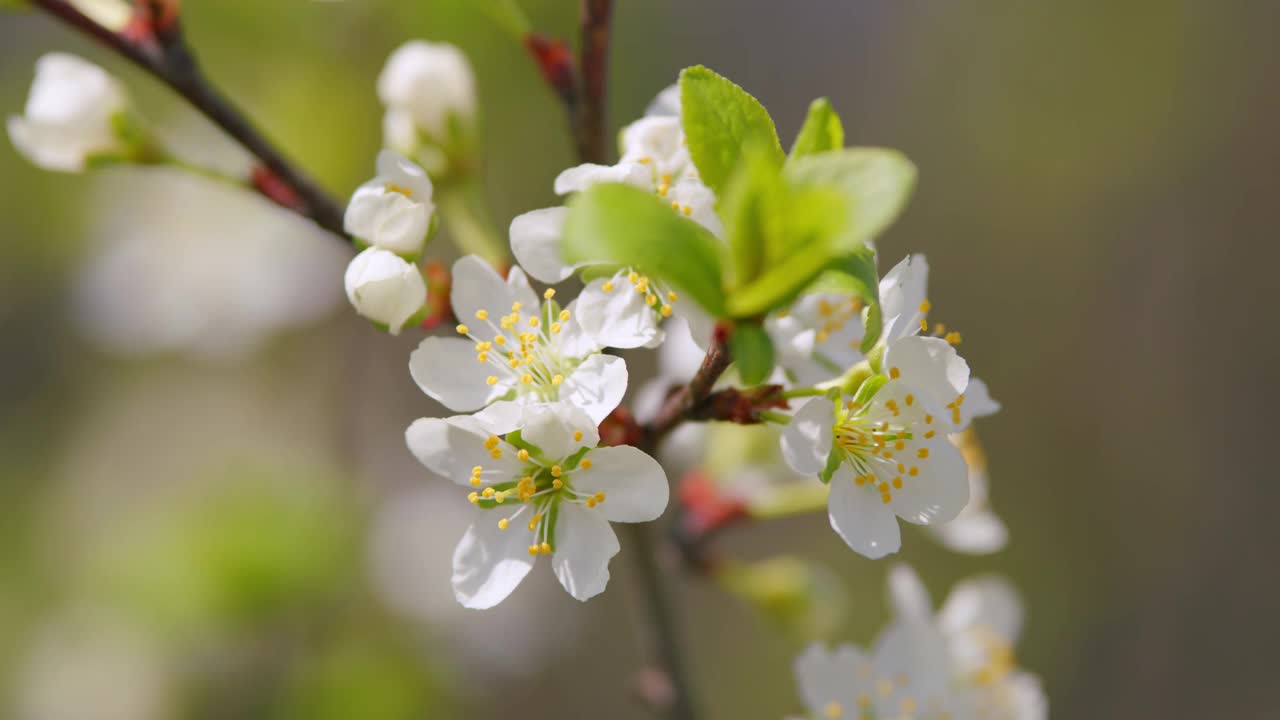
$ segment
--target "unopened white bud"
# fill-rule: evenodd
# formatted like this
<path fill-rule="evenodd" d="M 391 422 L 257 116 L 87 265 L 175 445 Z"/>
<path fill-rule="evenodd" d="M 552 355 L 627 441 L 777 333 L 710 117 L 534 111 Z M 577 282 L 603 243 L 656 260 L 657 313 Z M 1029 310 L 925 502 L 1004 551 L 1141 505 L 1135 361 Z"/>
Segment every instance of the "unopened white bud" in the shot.
<path fill-rule="evenodd" d="M 10 117 L 7 124 L 9 136 L 17 150 L 37 166 L 53 171 L 76 172 L 83 170 L 92 157 L 126 156 L 132 150 L 119 131 L 116 119 L 124 117 L 128 107 L 126 95 L 116 79 L 98 66 L 73 55 L 62 53 L 49 53 L 37 60 L 35 75 L 23 115 Z"/>
<path fill-rule="evenodd" d="M 411 258 L 420 253 L 428 236 L 435 209 L 432 183 L 422 168 L 392 151 L 384 150 L 378 156 L 376 177 L 362 185 L 355 191 L 347 208 L 344 221 L 345 230 L 371 245 Z"/>
<path fill-rule="evenodd" d="M 474 78 L 471 67 L 464 54 L 454 45 L 421 41 L 411 41 L 397 49 L 389 58 L 378 79 L 377 86 L 379 98 L 389 109 L 407 113 L 420 131 L 439 143 L 449 140 L 449 120 L 454 117 L 464 124 L 470 123 L 475 113 L 476 102 Z M 393 147 L 405 146 L 404 122 L 400 117 L 395 128 L 399 132 Z"/>
<path fill-rule="evenodd" d="M 346 292 L 352 305 L 360 315 L 386 327 L 392 335 L 398 334 L 405 324 L 426 305 L 426 284 L 418 267 L 390 251 L 372 246 L 357 255 L 349 265 L 344 278 Z"/>

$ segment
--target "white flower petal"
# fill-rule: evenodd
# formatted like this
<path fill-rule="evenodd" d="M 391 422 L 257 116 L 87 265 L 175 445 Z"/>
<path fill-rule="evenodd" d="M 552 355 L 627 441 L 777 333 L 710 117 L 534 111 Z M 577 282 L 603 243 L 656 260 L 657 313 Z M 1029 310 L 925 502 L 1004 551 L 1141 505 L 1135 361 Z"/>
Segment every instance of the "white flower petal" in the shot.
<path fill-rule="evenodd" d="M 874 680 L 873 668 L 869 659 L 859 648 L 846 645 L 829 652 L 822 644 L 812 644 L 795 661 L 794 670 L 801 698 L 807 709 L 817 717 L 823 717 L 823 713 L 834 703 L 848 714 L 843 717 L 853 717 L 858 708 L 859 697 Z"/>
<path fill-rule="evenodd" d="M 903 487 L 893 490 L 892 508 L 897 515 L 907 521 L 917 524 L 935 524 L 948 522 L 956 518 L 969 502 L 969 486 L 968 469 L 959 450 L 942 436 L 936 436 L 931 440 L 919 439 L 920 445 L 928 450 L 928 458 L 913 457 L 910 462 L 920 469 L 917 477 L 902 477 Z"/>
<path fill-rule="evenodd" d="M 830 399 L 817 396 L 801 406 L 783 432 L 781 438 L 781 447 L 784 458 L 789 466 L 798 473 L 812 475 L 820 473 L 826 466 L 833 442 L 834 407 Z"/>
<path fill-rule="evenodd" d="M 378 176 L 402 188 L 410 191 L 409 197 L 420 203 L 429 203 L 433 195 L 433 185 L 427 173 L 419 166 L 394 150 L 384 149 L 377 156 L 376 165 Z"/>
<path fill-rule="evenodd" d="M 911 336 L 899 339 L 886 346 L 883 364 L 891 376 L 896 369 L 904 383 L 909 385 L 925 395 L 934 412 L 938 412 L 966 391 L 969 380 L 969 368 L 964 359 L 960 357 L 953 346 L 940 338 Z M 944 414 L 944 420 L 951 420 L 949 412 Z"/>
<path fill-rule="evenodd" d="M 584 446 L 592 447 L 599 442 L 597 424 L 581 409 L 560 403 L 549 403 L 526 407 L 524 426 L 521 431 L 522 439 L 540 449 L 546 458 L 552 461 L 570 456 Z"/>
<path fill-rule="evenodd" d="M 525 413 L 530 405 L 517 401 L 499 400 L 493 402 L 473 415 L 476 421 L 490 432 L 499 435 L 503 435 L 523 427 L 525 423 Z"/>
<path fill-rule="evenodd" d="M 560 398 L 584 410 L 595 423 L 599 424 L 619 405 L 626 391 L 628 375 L 625 362 L 620 357 L 598 354 L 588 358 L 566 378 L 560 387 Z"/>
<path fill-rule="evenodd" d="M 474 336 L 489 340 L 496 334 L 488 325 L 498 325 L 498 318 L 510 312 L 513 302 L 520 301 L 525 311 L 536 312 L 536 304 L 526 304 L 526 298 L 520 297 L 491 266 L 478 256 L 468 255 L 456 261 L 452 269 L 451 304 L 458 321 L 468 326 Z M 482 310 L 489 315 L 488 321 L 479 320 L 476 314 Z"/>
<path fill-rule="evenodd" d="M 387 326 L 388 331 L 394 335 L 399 333 L 406 322 L 423 308 L 426 302 L 426 283 L 417 267 L 391 252 L 371 246 L 353 258 L 344 276 L 344 284 L 350 303 L 360 315 Z"/>
<path fill-rule="evenodd" d="M 900 532 L 896 516 L 888 505 L 884 504 L 876 491 L 868 486 L 858 487 L 853 482 L 852 471 L 844 464 L 833 477 L 830 484 L 829 507 L 829 519 L 832 527 L 853 550 L 870 559 L 878 559 L 899 551 L 901 542 Z"/>
<path fill-rule="evenodd" d="M 510 387 L 501 382 L 493 386 L 488 385 L 486 380 L 492 369 L 489 365 L 477 361 L 474 345 L 469 341 L 458 338 L 428 337 L 411 354 L 409 366 L 413 379 L 425 393 L 455 412 L 470 412 L 483 407 L 496 397 L 507 391 Z"/>
<path fill-rule="evenodd" d="M 565 502 L 561 504 L 556 525 L 556 545 L 552 560 L 553 569 L 565 590 L 578 600 L 584 601 L 604 591 L 610 577 L 608 567 L 610 559 L 619 552 L 620 548 L 616 535 L 605 518 L 598 512 L 573 503 Z"/>
<path fill-rule="evenodd" d="M 931 621 L 933 615 L 932 602 L 927 590 L 919 576 L 910 566 L 898 562 L 890 570 L 888 581 L 888 596 L 896 617 L 924 621 Z"/>
<path fill-rule="evenodd" d="M 960 407 L 961 421 L 959 428 L 963 429 L 968 426 L 973 419 L 993 415 L 1001 409 L 1001 405 L 991 397 L 988 386 L 983 380 L 971 377 L 965 391 L 965 397 Z"/>
<path fill-rule="evenodd" d="M 657 314 L 645 301 L 645 294 L 634 291 L 626 279 L 627 272 L 620 272 L 609 279 L 597 279 L 588 284 L 576 300 L 574 316 L 585 333 L 594 339 L 598 346 L 627 349 L 645 346 L 661 333 L 658 325 Z M 604 289 L 606 282 L 610 283 L 611 290 L 606 293 Z"/>
<path fill-rule="evenodd" d="M 508 272 L 506 283 L 509 292 L 514 301 L 521 303 L 522 312 L 527 315 L 540 312 L 541 301 L 530 285 L 527 275 L 519 266 L 513 266 Z"/>
<path fill-rule="evenodd" d="M 528 554 L 528 534 L 504 531 L 498 527 L 496 517 L 484 511 L 479 511 L 475 520 L 465 533 L 454 552 L 452 584 L 457 599 L 463 606 L 474 609 L 485 609 L 493 607 L 509 596 L 534 566 L 534 558 Z"/>
<path fill-rule="evenodd" d="M 666 508 L 669 498 L 669 484 L 663 468 L 656 460 L 637 448 L 629 446 L 619 446 L 593 449 L 586 456 L 592 463 L 590 470 L 576 469 L 570 474 L 574 489 L 588 494 L 605 493 L 606 499 L 594 509 L 611 522 L 646 522 L 658 518 Z"/>
<path fill-rule="evenodd" d="M 903 676 L 908 678 L 908 690 L 919 697 L 946 697 L 952 682 L 952 669 L 947 641 L 932 619 L 928 617 L 927 621 L 915 621 L 908 619 L 897 620 L 882 631 L 874 646 L 873 661 L 877 669 L 886 677 Z"/>
<path fill-rule="evenodd" d="M 641 163 L 623 162 L 616 165 L 610 166 L 588 163 L 566 169 L 557 176 L 554 183 L 554 191 L 559 195 L 583 191 L 596 184 L 611 183 L 621 183 L 644 189 L 653 189 L 652 172 Z"/>
<path fill-rule="evenodd" d="M 690 336 L 695 344 L 705 352 L 710 347 L 717 320 L 691 300 L 684 299 L 676 303 L 673 308 L 674 315 L 683 318 L 687 324 Z"/>
<path fill-rule="evenodd" d="M 918 310 L 918 306 L 927 298 L 927 287 L 929 268 L 925 255 L 917 253 L 905 257 L 884 275 L 880 283 L 880 291 L 882 310 L 886 318 Z"/>
<path fill-rule="evenodd" d="M 409 448 L 421 463 L 434 472 L 460 485 L 468 485 L 474 466 L 483 467 L 482 476 L 485 483 L 505 482 L 518 474 L 520 467 L 515 450 L 504 442 L 500 442 L 501 458 L 494 458 L 483 442 L 491 435 L 469 416 L 457 416 L 446 419 L 422 418 L 414 421 L 406 431 L 406 441 Z"/>
<path fill-rule="evenodd" d="M 944 524 L 931 526 L 929 530 L 943 546 L 955 552 L 970 554 L 989 554 L 997 552 L 1004 548 L 1008 541 L 1008 530 L 1002 520 L 992 511 L 985 509 L 971 512 L 967 509 L 955 519 Z"/>
<path fill-rule="evenodd" d="M 577 266 L 565 263 L 560 250 L 564 222 L 568 209 L 564 207 L 552 207 L 527 212 L 513 219 L 509 232 L 512 251 L 518 263 L 534 278 L 544 283 L 555 284 L 567 279 Z"/>
<path fill-rule="evenodd" d="M 996 576 L 986 576 L 963 581 L 955 585 L 938 615 L 938 620 L 945 633 L 956 634 L 977 629 L 994 632 L 997 636 L 1012 644 L 1016 643 L 1021 631 L 1024 617 L 1023 604 L 1018 593 L 1006 579 Z"/>

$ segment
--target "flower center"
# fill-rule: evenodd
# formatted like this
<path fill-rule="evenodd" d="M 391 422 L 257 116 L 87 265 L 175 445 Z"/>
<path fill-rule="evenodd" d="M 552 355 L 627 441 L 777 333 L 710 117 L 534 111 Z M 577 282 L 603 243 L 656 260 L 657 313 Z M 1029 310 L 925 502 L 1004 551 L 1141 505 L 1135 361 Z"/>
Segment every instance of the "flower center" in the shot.
<path fill-rule="evenodd" d="M 509 499 L 517 507 L 516 511 L 496 521 L 500 530 L 520 532 L 520 527 L 530 534 L 529 555 L 551 555 L 555 550 L 555 523 L 561 504 L 565 502 L 595 508 L 606 501 L 605 492 L 585 493 L 574 488 L 570 474 L 592 470 L 593 462 L 587 457 L 562 458 L 550 464 L 540 462 L 525 449 L 519 449 L 517 458 L 525 463 L 518 479 L 494 477 L 500 481 L 468 494 L 468 501 L 484 509 L 496 509 L 506 505 Z M 476 488 L 485 484 L 485 469 L 481 464 L 472 469 L 470 484 Z M 502 457 L 499 438 L 492 434 L 484 443 L 496 460 Z M 583 434 L 579 430 L 575 435 L 575 440 L 580 441 Z"/>
<path fill-rule="evenodd" d="M 915 421 L 915 415 L 903 413 L 903 406 L 915 406 L 916 400 L 912 394 L 906 394 L 901 404 L 895 399 L 888 399 L 881 405 L 859 405 L 850 399 L 837 413 L 837 421 L 833 431 L 835 445 L 855 472 L 854 482 L 859 487 L 868 485 L 879 492 L 884 503 L 891 503 L 894 492 L 920 475 L 921 467 L 929 456 L 929 449 L 920 442 L 920 438 L 931 439 L 937 434 L 931 427 L 935 419 L 929 414 L 923 414 L 923 423 Z"/>
<path fill-rule="evenodd" d="M 535 312 L 522 314 L 522 303 L 514 302 L 509 313 L 500 317 L 495 325 L 488 310 L 477 310 L 475 318 L 486 324 L 493 334 L 490 340 L 481 340 L 467 324 L 458 324 L 457 332 L 475 341 L 476 361 L 491 366 L 495 371 L 485 379 L 489 386 L 501 384 L 515 389 L 517 395 L 541 401 L 558 400 L 560 386 L 568 375 L 580 364 L 580 358 L 566 356 L 562 349 L 562 332 L 565 324 L 571 317 L 570 311 L 561 308 L 553 301 L 554 289 L 548 289 L 544 296 L 547 300 Z"/>
<path fill-rule="evenodd" d="M 660 316 L 664 318 L 670 317 L 674 310 L 674 304 L 678 299 L 678 295 L 674 291 L 664 288 L 656 281 L 631 269 L 625 278 L 631 285 L 634 291 L 642 295 L 647 306 Z M 604 283 L 601 288 L 606 293 L 613 293 L 618 286 L 614 281 L 610 280 Z"/>

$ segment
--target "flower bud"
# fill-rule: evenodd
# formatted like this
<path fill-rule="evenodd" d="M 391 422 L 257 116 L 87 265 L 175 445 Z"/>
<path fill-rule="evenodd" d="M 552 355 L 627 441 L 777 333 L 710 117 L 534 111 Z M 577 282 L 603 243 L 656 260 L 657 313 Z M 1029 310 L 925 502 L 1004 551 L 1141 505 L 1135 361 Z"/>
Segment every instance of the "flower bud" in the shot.
<path fill-rule="evenodd" d="M 435 210 L 432 183 L 422 168 L 392 151 L 384 150 L 378 156 L 376 177 L 358 188 L 353 195 L 346 211 L 344 223 L 347 232 L 367 243 L 409 258 L 416 257 L 421 251 L 431 229 Z"/>
<path fill-rule="evenodd" d="M 128 101 L 120 84 L 103 69 L 74 55 L 50 52 L 37 60 L 35 78 L 22 116 L 11 116 L 6 127 L 16 149 L 36 165 L 48 170 L 70 172 L 82 171 L 93 158 L 126 157 L 135 149 L 123 131 L 121 119 L 127 119 Z"/>
<path fill-rule="evenodd" d="M 411 318 L 422 310 L 426 302 L 426 284 L 417 266 L 385 249 L 370 247 L 355 257 L 349 265 L 344 278 L 347 295 L 356 312 L 385 328 L 395 336 Z"/>
<path fill-rule="evenodd" d="M 451 132 L 450 120 L 455 119 L 464 125 L 469 125 L 474 117 L 476 102 L 474 77 L 469 63 L 460 49 L 448 44 L 412 40 L 393 52 L 378 79 L 377 88 L 380 100 L 392 111 L 398 113 L 398 143 L 404 145 L 404 117 L 411 117 L 417 129 L 439 144 L 449 144 Z"/>

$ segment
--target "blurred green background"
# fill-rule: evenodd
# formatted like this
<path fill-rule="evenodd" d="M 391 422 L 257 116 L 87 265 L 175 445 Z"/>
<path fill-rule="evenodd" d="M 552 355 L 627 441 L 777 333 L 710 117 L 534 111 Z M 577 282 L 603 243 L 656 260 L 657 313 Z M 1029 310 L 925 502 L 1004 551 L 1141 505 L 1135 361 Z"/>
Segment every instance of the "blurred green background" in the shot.
<path fill-rule="evenodd" d="M 890 263 L 907 251 L 928 253 L 936 315 L 965 334 L 964 352 L 1005 408 L 981 425 L 991 462 L 993 504 L 1011 528 L 1012 544 L 994 557 L 957 556 L 909 530 L 901 558 L 918 566 L 938 600 L 955 579 L 985 571 L 1006 573 L 1023 589 L 1030 616 L 1019 659 L 1043 677 L 1055 718 L 1280 718 L 1274 679 L 1280 667 L 1278 479 L 1269 459 L 1280 345 L 1268 330 L 1280 143 L 1274 36 L 1280 4 L 1257 0 L 1092 2 L 877 0 L 620 0 L 617 11 L 610 106 L 614 128 L 634 117 L 684 66 L 702 62 L 742 84 L 770 108 L 788 144 L 811 98 L 827 94 L 843 117 L 850 143 L 899 147 L 921 167 L 921 183 L 908 213 L 878 245 Z M 416 337 L 384 338 L 340 306 L 342 249 L 298 222 L 255 237 L 253 217 L 278 215 L 255 199 L 218 197 L 165 176 L 57 176 L 32 169 L 4 142 L 0 161 L 0 715 L 23 720 L 193 718 L 645 718 L 628 696 L 632 673 L 646 653 L 625 546 L 608 593 L 580 607 L 540 571 L 503 607 L 485 614 L 460 610 L 448 590 L 448 558 L 459 532 L 458 495 L 427 476 L 402 445 L 410 419 L 436 411 L 410 380 L 405 363 Z M 573 161 L 561 111 L 519 46 L 480 9 L 484 2 L 412 0 L 185 0 L 186 29 L 214 79 L 339 196 L 370 175 L 381 132 L 373 82 L 389 51 L 413 37 L 458 43 L 475 62 L 483 111 L 487 183 L 498 221 L 553 202 L 551 179 Z M 256 307 L 230 309 L 252 339 L 202 334 L 197 355 L 118 335 L 110 353 L 92 339 L 125 317 L 92 292 L 103 247 L 146 224 L 159 267 L 179 256 L 228 293 L 308 292 L 287 331 L 269 338 L 251 326 Z M 775 718 L 798 708 L 789 666 L 803 642 L 700 579 L 680 585 L 697 687 L 713 718 Z M 36 57 L 52 48 L 81 53 L 119 72 L 149 118 L 212 161 L 235 167 L 243 157 L 148 78 L 40 16 L 0 14 L 0 109 L 20 111 Z M 735 530 L 718 543 L 744 559 L 792 550 L 835 569 L 853 604 L 833 640 L 865 642 L 885 619 L 882 578 L 888 565 L 853 556 L 818 516 Z M 285 289 L 180 246 L 186 234 L 249 258 L 275 234 L 295 236 L 302 251 L 274 265 L 308 273 Z M 576 33 L 572 0 L 521 0 L 537 27 L 556 36 Z M 171 310 L 162 283 L 137 299 L 154 312 Z"/>

